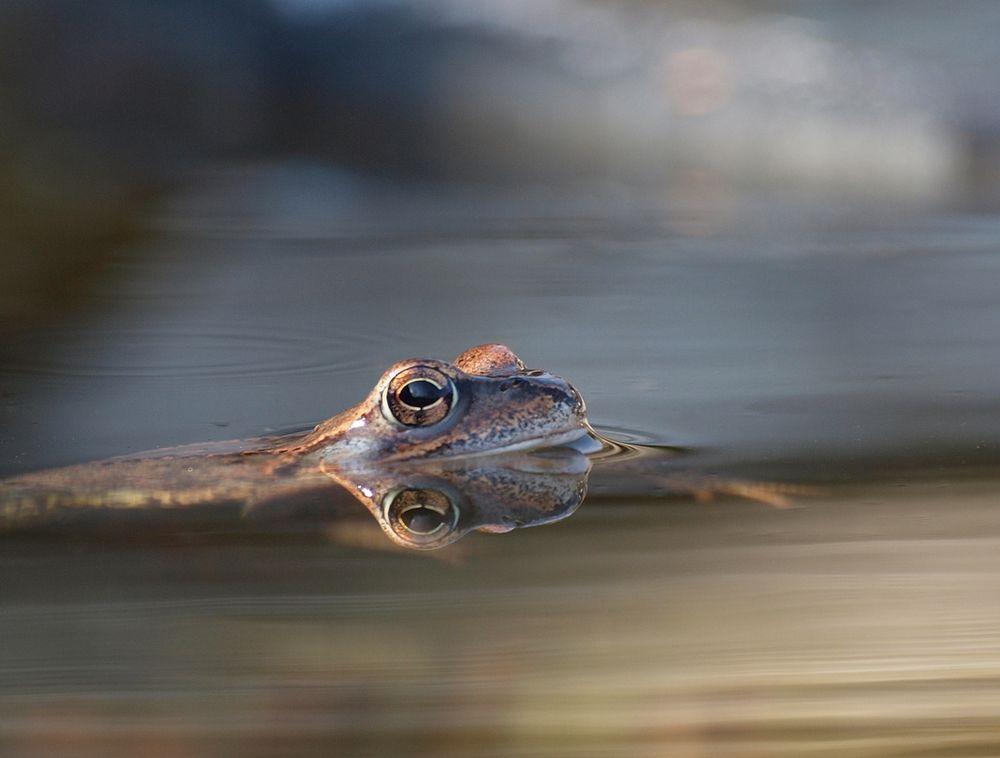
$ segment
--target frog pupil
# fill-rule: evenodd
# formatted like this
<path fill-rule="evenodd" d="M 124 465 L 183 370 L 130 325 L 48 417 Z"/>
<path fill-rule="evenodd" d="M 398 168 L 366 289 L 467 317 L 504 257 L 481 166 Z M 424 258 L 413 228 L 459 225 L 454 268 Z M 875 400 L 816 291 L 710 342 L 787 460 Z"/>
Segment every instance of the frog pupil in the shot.
<path fill-rule="evenodd" d="M 419 506 L 408 510 L 401 515 L 401 519 L 404 525 L 412 532 L 419 534 L 429 534 L 435 531 L 445 523 L 445 515 L 424 506 Z"/>
<path fill-rule="evenodd" d="M 439 387 L 431 381 L 423 379 L 417 379 L 406 384 L 399 392 L 399 397 L 402 402 L 411 407 L 421 409 L 432 405 L 447 394 L 446 389 Z"/>

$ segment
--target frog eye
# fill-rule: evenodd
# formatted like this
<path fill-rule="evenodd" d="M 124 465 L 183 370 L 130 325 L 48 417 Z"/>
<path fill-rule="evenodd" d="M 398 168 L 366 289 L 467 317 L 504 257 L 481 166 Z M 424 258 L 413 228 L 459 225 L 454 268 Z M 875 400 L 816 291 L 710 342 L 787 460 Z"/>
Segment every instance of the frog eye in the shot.
<path fill-rule="evenodd" d="M 386 521 L 392 532 L 413 547 L 434 547 L 445 537 L 455 531 L 458 525 L 459 511 L 448 496 L 439 490 L 427 488 L 407 488 L 389 493 L 383 505 Z"/>
<path fill-rule="evenodd" d="M 439 490 L 426 488 L 406 488 L 390 494 L 383 506 L 387 520 L 396 534 L 409 536 L 410 540 L 421 540 L 438 539 L 454 530 L 458 523 L 458 510 L 447 495 Z"/>
<path fill-rule="evenodd" d="M 426 366 L 414 366 L 399 372 L 390 380 L 383 397 L 383 410 L 387 416 L 406 426 L 426 427 L 437 423 L 446 418 L 454 404 L 456 392 L 453 382 L 440 371 Z"/>

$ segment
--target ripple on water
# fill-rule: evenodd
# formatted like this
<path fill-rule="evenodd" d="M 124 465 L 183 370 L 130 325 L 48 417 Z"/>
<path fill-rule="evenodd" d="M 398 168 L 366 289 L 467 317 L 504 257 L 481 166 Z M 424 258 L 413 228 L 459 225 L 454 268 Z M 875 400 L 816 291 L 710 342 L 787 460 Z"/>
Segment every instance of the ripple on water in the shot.
<path fill-rule="evenodd" d="M 655 447 L 665 446 L 667 443 L 660 437 L 649 432 L 628 428 L 601 424 L 596 429 L 602 436 L 614 442 L 626 446 Z"/>
<path fill-rule="evenodd" d="M 309 374 L 342 375 L 361 368 L 375 343 L 387 340 L 387 336 L 345 330 L 324 332 L 299 329 L 260 328 L 243 325 L 184 325 L 115 326 L 99 329 L 67 327 L 47 337 L 44 353 L 28 353 L 4 367 L 4 373 L 50 377 L 127 378 L 275 376 Z"/>
<path fill-rule="evenodd" d="M 603 440 L 606 446 L 605 450 L 590 457 L 603 459 L 614 458 L 668 458 L 691 451 L 687 448 L 669 444 L 660 437 L 647 432 L 617 426 L 600 425 L 594 429 Z"/>

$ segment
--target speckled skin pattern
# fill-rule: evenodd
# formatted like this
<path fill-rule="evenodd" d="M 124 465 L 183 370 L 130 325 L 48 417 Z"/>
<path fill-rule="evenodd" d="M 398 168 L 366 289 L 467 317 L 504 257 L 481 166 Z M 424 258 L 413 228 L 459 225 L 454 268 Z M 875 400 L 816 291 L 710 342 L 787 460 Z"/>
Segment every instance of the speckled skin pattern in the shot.
<path fill-rule="evenodd" d="M 387 371 L 362 403 L 321 424 L 300 441 L 279 451 L 283 454 L 319 455 L 326 464 L 337 466 L 368 465 L 373 461 L 396 461 L 445 457 L 454 458 L 558 444 L 587 433 L 586 409 L 580 394 L 566 381 L 544 372 L 528 371 L 508 348 L 498 345 L 482 345 L 465 352 L 452 364 L 434 360 L 410 360 L 395 364 Z M 381 398 L 395 375 L 414 366 L 430 367 L 449 378 L 456 388 L 456 400 L 449 416 L 437 424 L 425 427 L 403 427 L 383 411 Z"/>
<path fill-rule="evenodd" d="M 418 463 L 402 462 L 363 471 L 329 472 L 338 481 L 366 506 L 387 535 L 396 543 L 409 548 L 428 550 L 443 547 L 454 542 L 471 531 L 505 532 L 515 528 L 545 524 L 567 517 L 584 501 L 591 464 L 586 456 L 569 448 L 550 448 L 456 459 L 441 458 Z M 443 526 L 432 533 L 418 533 L 406 528 L 397 509 L 401 499 L 392 495 L 408 490 L 420 493 L 416 501 L 426 500 L 426 493 L 432 493 L 430 501 L 446 505 L 451 518 L 442 519 Z"/>
<path fill-rule="evenodd" d="M 455 461 L 564 444 L 589 434 L 584 403 L 576 390 L 563 380 L 543 372 L 528 371 L 510 349 L 500 345 L 481 345 L 464 352 L 453 364 L 432 360 L 413 360 L 396 363 L 383 376 L 364 401 L 296 438 L 251 440 L 230 445 L 226 452 L 208 453 L 194 446 L 28 474 L 0 482 L 0 524 L 12 524 L 67 508 L 170 508 L 226 502 L 255 503 L 339 484 L 348 488 L 374 512 L 379 509 L 363 491 L 382 491 L 402 476 L 399 465 L 450 469 L 449 477 L 457 486 L 470 477 L 455 473 Z M 406 426 L 394 420 L 382 398 L 396 374 L 422 366 L 447 378 L 454 390 L 451 407 L 444 419 L 427 426 Z M 481 462 L 465 469 L 481 471 L 471 479 L 481 484 L 492 479 L 483 473 L 492 467 Z M 529 482 L 528 478 L 503 475 L 492 478 L 495 487 L 502 481 Z M 578 492 L 580 485 L 573 482 L 565 492 Z M 558 487 L 562 501 L 573 500 Z"/>

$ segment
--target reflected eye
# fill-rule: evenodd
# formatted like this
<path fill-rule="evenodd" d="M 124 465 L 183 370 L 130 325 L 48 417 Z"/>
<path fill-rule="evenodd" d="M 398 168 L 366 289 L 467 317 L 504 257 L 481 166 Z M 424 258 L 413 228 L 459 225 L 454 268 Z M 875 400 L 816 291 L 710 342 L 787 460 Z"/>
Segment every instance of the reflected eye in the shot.
<path fill-rule="evenodd" d="M 449 497 L 444 493 L 436 489 L 408 488 L 390 494 L 383 506 L 387 522 L 394 533 L 415 547 L 429 546 L 455 530 L 458 523 L 459 513 Z"/>
<path fill-rule="evenodd" d="M 400 520 L 409 531 L 421 535 L 428 535 L 447 525 L 448 521 L 447 515 L 422 505 L 418 505 L 405 511 L 400 514 Z"/>
<path fill-rule="evenodd" d="M 455 387 L 451 380 L 438 370 L 425 366 L 417 366 L 401 371 L 391 379 L 384 396 L 384 408 L 389 416 L 405 426 L 429 426 L 440 422 L 447 416 L 454 404 L 455 396 Z"/>

